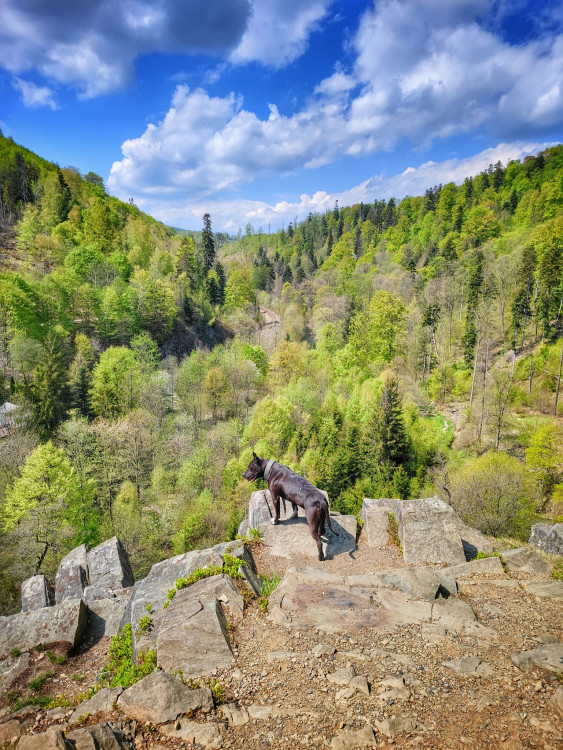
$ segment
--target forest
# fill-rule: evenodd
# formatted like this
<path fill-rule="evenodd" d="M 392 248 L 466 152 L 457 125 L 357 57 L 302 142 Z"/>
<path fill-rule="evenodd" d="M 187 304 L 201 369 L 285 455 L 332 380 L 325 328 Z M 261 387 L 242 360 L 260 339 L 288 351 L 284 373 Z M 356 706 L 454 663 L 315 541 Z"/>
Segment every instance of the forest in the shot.
<path fill-rule="evenodd" d="M 3 614 L 18 610 L 20 581 L 38 572 L 52 576 L 62 555 L 80 543 L 94 544 L 117 533 L 125 544 L 137 578 L 164 557 L 235 537 L 252 488 L 241 476 L 253 452 L 285 463 L 328 492 L 333 509 L 356 514 L 364 497 L 444 497 L 470 523 L 488 534 L 527 540 L 531 523 L 543 519 L 563 520 L 563 450 L 560 395 L 563 312 L 563 146 L 553 147 L 521 162 L 493 165 L 462 183 L 432 186 L 421 196 L 341 207 L 293 221 L 279 232 L 267 234 L 248 225 L 236 238 L 213 232 L 211 215 L 203 215 L 201 232 L 184 232 L 166 226 L 106 193 L 101 176 L 51 164 L 8 138 L 0 137 L 0 405 L 0 600 Z M 266 325 L 259 306 L 275 311 L 282 323 Z"/>

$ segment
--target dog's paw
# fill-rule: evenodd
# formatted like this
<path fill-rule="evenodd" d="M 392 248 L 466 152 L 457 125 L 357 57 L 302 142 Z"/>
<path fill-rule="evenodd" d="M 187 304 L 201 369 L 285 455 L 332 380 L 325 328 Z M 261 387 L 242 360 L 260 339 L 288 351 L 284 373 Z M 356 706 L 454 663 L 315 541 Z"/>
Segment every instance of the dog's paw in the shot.
<path fill-rule="evenodd" d="M 276 525 L 277 523 L 277 521 L 276 520 L 272 518 L 271 521 L 272 525 Z"/>
<path fill-rule="evenodd" d="M 298 518 L 298 512 L 294 512 L 293 514 L 292 512 L 291 518 L 293 519 Z"/>

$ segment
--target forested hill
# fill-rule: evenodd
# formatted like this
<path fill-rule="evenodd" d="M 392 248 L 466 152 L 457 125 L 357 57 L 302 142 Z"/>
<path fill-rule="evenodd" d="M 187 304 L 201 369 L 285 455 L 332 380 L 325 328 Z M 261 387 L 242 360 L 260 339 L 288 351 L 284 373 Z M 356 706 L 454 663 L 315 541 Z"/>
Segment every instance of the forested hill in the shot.
<path fill-rule="evenodd" d="M 488 533 L 526 536 L 533 521 L 563 514 L 563 444 L 556 403 L 559 378 L 561 301 L 563 297 L 563 147 L 553 148 L 521 163 L 499 164 L 459 185 L 431 187 L 424 196 L 332 209 L 268 236 L 251 228 L 235 242 L 215 236 L 207 213 L 200 233 L 180 234 L 106 194 L 101 177 L 50 164 L 3 137 L 0 141 L 0 406 L 0 461 L 0 602 L 5 611 L 18 607 L 20 581 L 37 572 L 52 576 L 63 554 L 80 543 L 94 544 L 116 534 L 123 540 L 137 578 L 159 559 L 235 537 L 251 488 L 241 475 L 254 451 L 289 465 L 329 492 L 334 509 L 357 513 L 364 497 L 423 497 L 439 492 L 473 525 Z M 283 322 L 262 327 L 258 304 L 276 311 Z"/>

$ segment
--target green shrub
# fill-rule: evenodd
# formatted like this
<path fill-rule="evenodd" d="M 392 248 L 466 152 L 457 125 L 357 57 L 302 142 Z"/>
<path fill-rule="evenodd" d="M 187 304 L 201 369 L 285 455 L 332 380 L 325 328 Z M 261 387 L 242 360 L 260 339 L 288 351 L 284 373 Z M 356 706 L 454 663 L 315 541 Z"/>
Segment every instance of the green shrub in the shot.
<path fill-rule="evenodd" d="M 265 597 L 269 597 L 279 584 L 281 579 L 275 574 L 270 577 L 262 576 L 262 584 L 260 592 L 260 596 Z"/>
<path fill-rule="evenodd" d="M 47 680 L 55 675 L 55 670 L 50 669 L 34 677 L 28 683 L 29 688 L 35 692 L 39 692 L 42 688 L 44 684 Z"/>
<path fill-rule="evenodd" d="M 130 623 L 125 625 L 121 632 L 113 638 L 108 655 L 108 661 L 102 673 L 102 682 L 111 687 L 129 687 L 153 671 L 156 666 L 156 652 L 152 649 L 139 653 L 139 664 L 133 664 L 133 648 L 132 627 Z"/>

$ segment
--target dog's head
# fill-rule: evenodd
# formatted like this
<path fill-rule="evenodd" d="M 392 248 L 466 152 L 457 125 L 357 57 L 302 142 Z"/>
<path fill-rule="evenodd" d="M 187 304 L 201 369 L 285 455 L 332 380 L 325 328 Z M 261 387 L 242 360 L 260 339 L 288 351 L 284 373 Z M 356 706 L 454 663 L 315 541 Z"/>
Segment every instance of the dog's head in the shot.
<path fill-rule="evenodd" d="M 253 458 L 245 472 L 243 473 L 243 477 L 247 480 L 251 482 L 258 478 L 263 477 L 266 463 L 265 459 L 260 459 L 253 451 Z"/>

